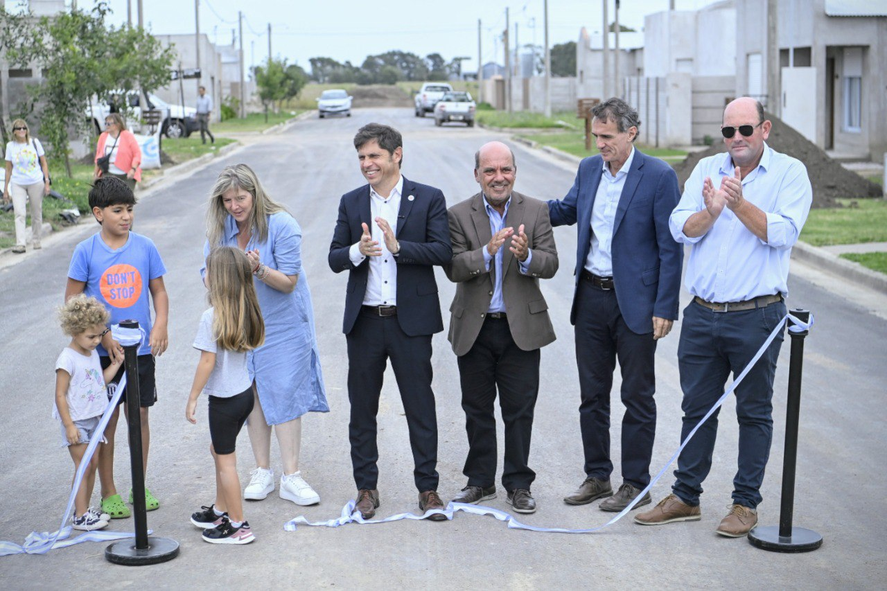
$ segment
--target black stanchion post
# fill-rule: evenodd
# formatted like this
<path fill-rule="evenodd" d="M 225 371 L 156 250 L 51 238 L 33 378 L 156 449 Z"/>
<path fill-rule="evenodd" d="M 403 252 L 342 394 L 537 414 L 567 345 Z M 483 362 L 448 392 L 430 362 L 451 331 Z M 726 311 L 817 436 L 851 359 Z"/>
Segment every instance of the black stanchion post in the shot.
<path fill-rule="evenodd" d="M 803 528 L 793 527 L 793 511 L 798 439 L 804 340 L 809 331 L 804 330 L 796 332 L 789 331 L 791 346 L 784 455 L 784 461 L 779 526 L 758 526 L 749 533 L 748 538 L 751 544 L 762 549 L 779 552 L 804 552 L 818 549 L 822 544 L 822 537 L 816 532 Z M 809 322 L 810 311 L 797 309 L 792 311 L 792 315 L 805 324 Z"/>
<path fill-rule="evenodd" d="M 148 537 L 145 496 L 144 467 L 142 448 L 138 355 L 139 343 L 124 347 L 124 363 L 126 378 L 126 403 L 131 470 L 132 475 L 133 515 L 135 534 L 134 540 L 126 539 L 112 543 L 105 549 L 105 556 L 108 561 L 118 564 L 136 566 L 155 564 L 171 560 L 179 554 L 179 543 L 169 538 Z M 127 320 L 120 323 L 121 328 L 139 330 L 139 323 L 134 320 Z"/>

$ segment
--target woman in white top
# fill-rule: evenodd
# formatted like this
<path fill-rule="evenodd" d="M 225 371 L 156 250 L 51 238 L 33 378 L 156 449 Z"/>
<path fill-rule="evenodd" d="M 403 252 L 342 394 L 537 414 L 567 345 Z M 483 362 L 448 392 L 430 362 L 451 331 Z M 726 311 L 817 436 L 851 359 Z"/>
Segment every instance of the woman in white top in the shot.
<path fill-rule="evenodd" d="M 7 143 L 5 154 L 6 166 L 6 175 L 3 196 L 4 203 L 13 202 L 16 243 L 11 252 L 20 254 L 26 251 L 26 203 L 30 199 L 33 249 L 41 249 L 40 243 L 42 224 L 42 198 L 50 193 L 49 173 L 44 150 L 39 140 L 30 137 L 28 125 L 23 119 L 16 119 L 13 123 L 13 140 Z"/>

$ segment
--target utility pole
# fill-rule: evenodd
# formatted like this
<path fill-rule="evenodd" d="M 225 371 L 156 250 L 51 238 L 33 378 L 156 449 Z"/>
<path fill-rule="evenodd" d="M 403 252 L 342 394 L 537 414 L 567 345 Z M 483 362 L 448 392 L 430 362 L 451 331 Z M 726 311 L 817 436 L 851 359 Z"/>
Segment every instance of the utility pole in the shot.
<path fill-rule="evenodd" d="M 619 16 L 620 0 L 615 0 L 615 43 L 614 66 L 614 96 L 620 96 L 620 71 L 619 67 L 620 51 L 620 46 L 619 41 L 620 33 Z"/>
<path fill-rule="evenodd" d="M 602 72 L 602 102 L 606 101 L 610 96 L 608 87 L 609 79 L 609 52 L 608 29 L 608 0 L 602 0 L 603 8 L 603 25 L 602 48 L 603 69 Z"/>
<path fill-rule="evenodd" d="M 240 83 L 240 117 L 245 119 L 245 88 L 244 65 L 243 43 L 242 24 L 242 13 L 240 10 L 238 13 L 239 37 L 239 49 Z"/>
<path fill-rule="evenodd" d="M 478 19 L 478 62 L 477 77 L 478 85 L 477 102 L 479 103 L 483 102 L 483 76 L 482 45 L 482 26 L 481 19 Z"/>
<path fill-rule="evenodd" d="M 199 13 L 199 0 L 195 0 L 195 26 L 196 34 L 195 38 L 196 60 L 196 67 L 200 72 L 200 36 Z M 198 94 L 199 94 L 199 88 L 201 85 L 201 77 L 196 78 Z"/>
<path fill-rule="evenodd" d="M 521 78 L 521 70 L 519 44 L 519 23 L 515 22 L 515 27 L 514 62 L 513 66 L 514 78 Z"/>
<path fill-rule="evenodd" d="M 269 21 L 267 28 L 268 36 L 268 64 L 270 68 L 272 57 L 272 50 L 271 29 L 271 25 Z"/>
<path fill-rule="evenodd" d="M 143 0 L 137 0 L 138 2 L 137 6 L 138 14 L 138 25 L 139 29 L 144 29 L 144 17 L 143 4 Z"/>
<path fill-rule="evenodd" d="M 544 0 L 544 34 L 545 52 L 544 56 L 545 64 L 545 90 L 544 113 L 546 117 L 551 117 L 551 65 L 549 41 L 548 6 L 548 0 Z"/>
<path fill-rule="evenodd" d="M 767 0 L 767 57 L 767 90 L 766 109 L 771 113 L 778 116 L 781 114 L 780 101 L 781 94 L 779 86 L 779 80 L 780 76 L 779 67 L 779 57 L 777 33 L 778 29 L 777 24 L 778 19 L 777 0 Z"/>
<path fill-rule="evenodd" d="M 506 110 L 508 113 L 512 113 L 511 94 L 511 79 L 510 56 L 509 33 L 510 29 L 509 14 L 509 10 L 506 6 L 506 23 L 503 40 L 505 51 L 505 57 L 506 97 Z"/>
<path fill-rule="evenodd" d="M 133 20 L 132 19 L 132 0 L 127 0 L 127 23 L 129 27 L 132 27 Z M 76 2 L 72 3 L 72 8 L 76 8 Z"/>

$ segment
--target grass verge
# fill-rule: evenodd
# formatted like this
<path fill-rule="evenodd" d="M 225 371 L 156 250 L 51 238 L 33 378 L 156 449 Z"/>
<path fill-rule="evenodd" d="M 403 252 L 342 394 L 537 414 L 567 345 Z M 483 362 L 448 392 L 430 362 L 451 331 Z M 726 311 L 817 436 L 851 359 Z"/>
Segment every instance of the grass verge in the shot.
<path fill-rule="evenodd" d="M 187 138 L 178 138 L 176 139 L 164 138 L 161 147 L 162 151 L 172 159 L 176 164 L 184 162 L 207 154 L 216 152 L 223 147 L 236 142 L 233 138 L 216 137 L 215 143 L 209 143 L 203 144 L 198 133 L 196 133 Z"/>
<path fill-rule="evenodd" d="M 872 253 L 845 253 L 840 255 L 841 257 L 860 264 L 872 270 L 882 273 L 887 274 L 887 252 L 874 252 Z"/>
<path fill-rule="evenodd" d="M 504 111 L 484 110 L 478 110 L 476 114 L 477 121 L 484 125 L 501 128 L 556 129 L 562 128 L 569 129 L 578 129 L 583 123 L 577 119 L 574 112 L 564 112 L 554 113 L 551 117 L 547 117 L 543 114 L 523 111 L 508 113 Z"/>
<path fill-rule="evenodd" d="M 579 157 L 595 156 L 598 152 L 593 141 L 591 151 L 586 151 L 585 146 L 584 132 L 565 132 L 558 133 L 522 134 L 522 137 L 535 141 L 541 144 L 555 148 Z M 637 148 L 648 155 L 671 161 L 680 161 L 688 155 L 686 151 L 667 148 L 657 148 L 636 143 Z"/>
<path fill-rule="evenodd" d="M 883 199 L 864 199 L 854 200 L 838 200 L 844 207 L 811 210 L 800 237 L 803 241 L 815 246 L 821 246 L 875 242 L 887 242 L 887 202 Z"/>
<path fill-rule="evenodd" d="M 260 132 L 273 126 L 287 121 L 298 115 L 301 112 L 297 110 L 285 110 L 278 113 L 269 112 L 267 122 L 265 122 L 265 113 L 254 113 L 248 114 L 246 118 L 236 118 L 213 124 L 210 128 L 214 134 L 223 136 L 227 133 L 256 132 Z"/>

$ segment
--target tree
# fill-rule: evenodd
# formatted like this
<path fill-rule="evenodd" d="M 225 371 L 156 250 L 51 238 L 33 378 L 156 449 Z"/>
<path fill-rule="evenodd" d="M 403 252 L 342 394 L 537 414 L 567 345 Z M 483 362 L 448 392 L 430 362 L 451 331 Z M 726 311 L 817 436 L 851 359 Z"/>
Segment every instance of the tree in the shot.
<path fill-rule="evenodd" d="M 551 67 L 551 74 L 555 77 L 571 77 L 576 76 L 576 43 L 573 41 L 552 46 L 550 51 Z"/>
<path fill-rule="evenodd" d="M 270 58 L 266 66 L 257 66 L 255 69 L 255 78 L 258 89 L 258 95 L 264 106 L 265 118 L 267 124 L 269 106 L 276 101 L 280 101 L 284 99 L 287 91 L 286 82 L 285 61 L 281 61 Z"/>
<path fill-rule="evenodd" d="M 428 68 L 428 72 L 427 79 L 431 81 L 444 81 L 448 79 L 448 73 L 445 59 L 438 53 L 433 53 L 426 56 L 426 60 Z"/>
<path fill-rule="evenodd" d="M 308 81 L 308 77 L 304 69 L 296 64 L 286 65 L 284 82 L 285 88 L 283 100 L 288 100 L 297 97 Z"/>
<path fill-rule="evenodd" d="M 10 13 L 0 3 L 0 62 L 5 61 L 9 67 L 18 68 L 27 66 L 37 55 L 36 49 L 40 46 L 39 40 L 34 37 L 36 29 L 32 24 L 30 15 Z M 0 133 L 4 144 L 11 140 L 4 120 L 0 112 Z"/>
<path fill-rule="evenodd" d="M 331 82 L 330 78 L 335 73 L 344 69 L 344 65 L 329 57 L 314 57 L 309 59 L 311 70 L 311 79 L 322 84 Z"/>
<path fill-rule="evenodd" d="M 622 24 L 620 24 L 619 28 L 620 32 L 636 32 L 636 29 L 627 26 Z M 609 32 L 615 32 L 616 28 L 615 21 L 612 21 L 609 27 Z"/>

